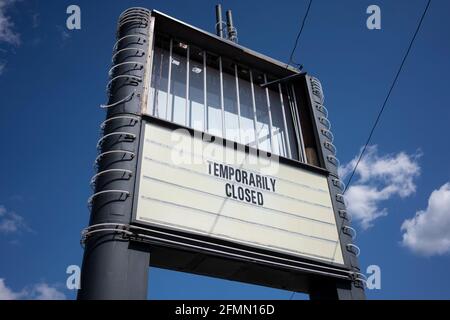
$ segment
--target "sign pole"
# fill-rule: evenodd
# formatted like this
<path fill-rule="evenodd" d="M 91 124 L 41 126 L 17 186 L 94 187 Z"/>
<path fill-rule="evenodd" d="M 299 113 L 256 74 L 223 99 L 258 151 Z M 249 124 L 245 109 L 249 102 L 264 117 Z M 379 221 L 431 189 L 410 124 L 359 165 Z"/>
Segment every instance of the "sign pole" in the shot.
<path fill-rule="evenodd" d="M 318 281 L 314 281 L 310 290 L 310 295 L 311 299 L 334 299 L 345 300 L 349 299 L 360 300 L 365 300 L 364 283 L 364 277 L 361 271 L 358 258 L 360 251 L 353 241 L 356 236 L 356 232 L 350 225 L 351 217 L 347 211 L 344 195 L 345 187 L 339 176 L 338 170 L 339 162 L 336 156 L 336 149 L 332 142 L 332 135 L 326 109 L 323 105 L 324 97 L 321 84 L 319 80 L 313 77 L 307 75 L 307 89 L 310 97 L 309 102 L 309 107 L 312 124 L 315 128 L 317 144 L 319 147 L 318 153 L 321 164 L 328 170 L 329 174 L 327 178 L 334 212 L 338 230 L 339 240 L 342 246 L 342 252 L 345 265 L 349 268 L 353 276 L 351 280 L 343 281 L 322 279 Z"/>
<path fill-rule="evenodd" d="M 78 299 L 147 299 L 147 281 L 150 256 L 150 251 L 139 244 L 130 242 L 128 227 L 132 218 L 132 210 L 141 125 L 141 118 L 140 114 L 145 83 L 145 67 L 149 54 L 150 11 L 139 8 L 127 9 L 120 17 L 117 32 L 117 41 L 114 47 L 113 63 L 109 73 L 110 79 L 107 89 L 109 97 L 108 105 L 100 106 L 107 111 L 106 119 L 101 126 L 103 133 L 98 142 L 99 155 L 95 161 L 97 173 L 92 179 L 91 183 L 94 188 L 94 193 L 89 200 L 91 211 L 89 227 L 83 231 L 82 242 L 85 247 L 81 276 L 81 287 L 78 292 Z"/>

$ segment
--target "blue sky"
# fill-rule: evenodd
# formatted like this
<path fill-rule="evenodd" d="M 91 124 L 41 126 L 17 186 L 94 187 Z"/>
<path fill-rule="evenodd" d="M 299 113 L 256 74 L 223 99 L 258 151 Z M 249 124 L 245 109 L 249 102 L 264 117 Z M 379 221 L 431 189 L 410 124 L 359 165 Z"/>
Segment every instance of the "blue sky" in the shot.
<path fill-rule="evenodd" d="M 153 8 L 213 33 L 215 1 L 24 1 L 0 0 L 0 133 L 2 137 L 0 195 L 0 297 L 21 298 L 74 298 L 76 293 L 65 288 L 67 265 L 81 265 L 80 231 L 87 225 L 89 216 L 86 201 L 91 194 L 89 184 L 99 131 L 104 114 L 98 106 L 106 100 L 105 88 L 118 15 L 131 5 Z M 417 39 L 375 134 L 368 154 L 356 176 L 348 199 L 355 218 L 363 269 L 370 265 L 379 265 L 382 273 L 381 290 L 368 290 L 368 297 L 374 299 L 450 299 L 450 185 L 448 126 L 450 115 L 450 58 L 450 19 L 450 3 L 445 0 L 433 0 Z M 426 4 L 425 0 L 380 1 L 350 0 L 342 1 L 314 0 L 294 59 L 322 81 L 339 156 L 345 175 L 364 142 L 380 106 L 383 101 Z M 222 1 L 224 9 L 232 8 L 241 44 L 282 61 L 287 61 L 308 1 Z M 200 299 L 289 299 L 290 292 L 157 269 L 150 269 L 149 299 L 181 298 Z M 70 31 L 65 28 L 66 9 L 72 3 L 81 7 L 81 30 Z M 373 3 L 381 7 L 382 30 L 366 29 L 366 8 Z M 305 298 L 303 294 L 295 294 L 294 299 Z"/>

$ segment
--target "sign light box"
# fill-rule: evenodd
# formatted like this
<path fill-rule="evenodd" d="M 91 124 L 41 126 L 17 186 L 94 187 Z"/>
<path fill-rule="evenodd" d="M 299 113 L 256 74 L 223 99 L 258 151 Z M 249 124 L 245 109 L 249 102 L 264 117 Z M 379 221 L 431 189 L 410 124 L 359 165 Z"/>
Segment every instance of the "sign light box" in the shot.
<path fill-rule="evenodd" d="M 140 163 L 135 221 L 141 223 L 232 242 L 304 258 L 311 258 L 334 264 L 344 264 L 335 218 L 333 211 L 326 175 L 278 162 L 275 158 L 267 158 L 263 160 L 250 152 L 220 143 L 204 141 L 201 136 L 184 129 L 175 130 L 155 123 L 145 121 Z"/>

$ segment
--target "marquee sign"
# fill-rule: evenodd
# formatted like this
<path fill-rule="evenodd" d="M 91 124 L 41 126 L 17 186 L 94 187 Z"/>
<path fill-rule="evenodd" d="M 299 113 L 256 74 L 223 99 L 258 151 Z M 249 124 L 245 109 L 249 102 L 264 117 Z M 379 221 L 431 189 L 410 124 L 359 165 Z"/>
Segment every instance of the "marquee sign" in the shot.
<path fill-rule="evenodd" d="M 200 135 L 193 135 L 187 130 L 175 130 L 147 121 L 144 126 L 143 147 L 141 154 L 136 216 L 138 222 L 229 241 L 297 256 L 319 259 L 330 263 L 343 264 L 342 250 L 340 244 L 326 176 L 278 162 L 276 158 L 261 161 L 259 157 L 231 147 L 225 147 L 220 143 L 203 141 Z"/>
<path fill-rule="evenodd" d="M 143 299 L 147 297 L 148 267 L 157 267 L 306 293 L 313 299 L 364 299 L 364 279 L 358 261 L 359 249 L 353 242 L 356 232 L 350 225 L 351 216 L 347 212 L 343 195 L 345 188 L 338 174 L 339 163 L 320 81 L 306 73 L 235 43 L 189 25 L 155 10 L 131 7 L 121 15 L 118 22 L 108 85 L 108 101 L 100 107 L 108 111 L 101 126 L 102 132 L 97 144 L 98 152 L 95 161 L 96 172 L 90 181 L 95 190 L 88 200 L 91 215 L 88 226 L 83 230 L 81 242 L 85 249 L 78 299 Z"/>

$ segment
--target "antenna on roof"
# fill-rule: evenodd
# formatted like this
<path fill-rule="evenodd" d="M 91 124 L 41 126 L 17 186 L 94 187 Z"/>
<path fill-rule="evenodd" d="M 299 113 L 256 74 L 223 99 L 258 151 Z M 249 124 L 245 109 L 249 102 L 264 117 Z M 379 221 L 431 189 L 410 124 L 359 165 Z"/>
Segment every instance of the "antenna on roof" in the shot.
<path fill-rule="evenodd" d="M 222 12 L 221 5 L 219 4 L 217 4 L 215 8 L 216 10 L 216 22 L 215 26 L 216 30 L 216 35 L 222 38 L 223 38 L 223 28 L 222 26 L 224 23 L 222 19 Z"/>
<path fill-rule="evenodd" d="M 231 10 L 227 10 L 226 12 L 227 26 L 228 39 L 233 42 L 237 43 L 238 42 L 237 35 L 237 29 L 235 28 L 233 23 L 232 12 Z"/>

